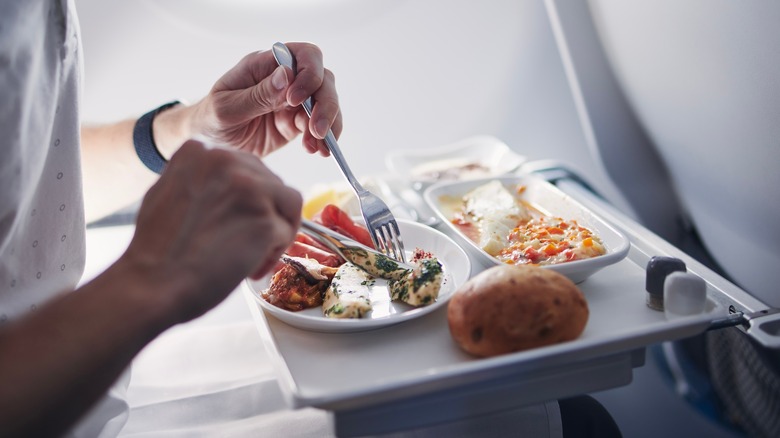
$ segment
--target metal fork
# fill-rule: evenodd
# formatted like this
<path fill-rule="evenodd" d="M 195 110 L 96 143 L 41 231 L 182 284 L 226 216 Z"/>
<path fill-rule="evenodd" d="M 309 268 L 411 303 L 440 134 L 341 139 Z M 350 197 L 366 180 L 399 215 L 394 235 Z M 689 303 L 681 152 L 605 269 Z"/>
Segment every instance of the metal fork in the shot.
<path fill-rule="evenodd" d="M 348 166 L 341 152 L 333 133 L 329 130 L 324 140 L 331 154 L 336 161 L 344 175 L 354 190 L 359 202 L 361 212 L 375 247 L 384 254 L 406 264 L 406 257 L 400 231 L 396 221 L 387 205 L 379 197 L 365 189 L 358 181 Z M 297 75 L 297 66 L 294 56 L 285 44 L 278 42 L 271 47 L 274 57 L 278 64 L 291 69 Z M 307 114 L 311 119 L 312 111 L 312 98 L 307 98 L 302 104 Z"/>

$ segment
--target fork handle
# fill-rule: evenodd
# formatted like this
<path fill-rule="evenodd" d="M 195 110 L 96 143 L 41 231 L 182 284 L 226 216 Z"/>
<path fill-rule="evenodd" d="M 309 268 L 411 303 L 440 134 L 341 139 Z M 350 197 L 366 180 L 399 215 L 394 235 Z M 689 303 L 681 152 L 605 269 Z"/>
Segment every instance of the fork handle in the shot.
<path fill-rule="evenodd" d="M 347 164 L 334 135 L 330 129 L 329 129 L 324 139 L 324 141 L 330 152 L 340 168 L 343 174 L 349 182 L 358 196 L 365 190 L 354 175 Z M 313 105 L 311 96 L 301 103 L 310 119 L 311 118 Z"/>
<path fill-rule="evenodd" d="M 342 172 L 353 188 L 359 197 L 365 190 L 354 175 L 347 164 L 345 159 L 331 130 L 329 129 L 325 137 L 324 141 L 334 159 L 335 159 Z M 296 76 L 297 74 L 297 63 L 292 53 L 284 43 L 278 42 L 272 46 L 272 52 L 278 64 L 290 68 Z M 313 102 L 311 96 L 303 101 L 302 105 L 307 115 L 311 120 L 313 106 Z"/>
<path fill-rule="evenodd" d="M 343 156 L 334 136 L 330 128 L 324 140 L 331 154 L 337 163 L 346 178 L 352 186 L 358 196 L 359 196 L 366 191 L 359 182 L 352 172 Z"/>

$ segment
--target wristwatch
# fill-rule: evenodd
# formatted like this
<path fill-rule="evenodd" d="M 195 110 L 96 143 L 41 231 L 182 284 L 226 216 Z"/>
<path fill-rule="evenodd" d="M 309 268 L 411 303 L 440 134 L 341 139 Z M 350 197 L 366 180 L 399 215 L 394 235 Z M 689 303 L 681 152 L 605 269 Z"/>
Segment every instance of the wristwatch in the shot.
<path fill-rule="evenodd" d="M 181 102 L 177 100 L 162 105 L 140 117 L 135 124 L 133 132 L 133 140 L 136 152 L 140 160 L 151 170 L 156 173 L 161 174 L 168 162 L 162 155 L 157 147 L 153 137 L 152 123 L 157 114 L 180 103 Z"/>

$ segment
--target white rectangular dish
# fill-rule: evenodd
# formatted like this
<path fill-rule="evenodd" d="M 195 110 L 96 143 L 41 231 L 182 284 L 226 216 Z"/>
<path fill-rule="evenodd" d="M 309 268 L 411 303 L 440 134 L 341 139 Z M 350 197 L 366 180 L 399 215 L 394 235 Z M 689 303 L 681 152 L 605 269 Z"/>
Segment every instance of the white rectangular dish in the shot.
<path fill-rule="evenodd" d="M 466 180 L 476 178 L 496 176 L 507 174 L 516 170 L 525 162 L 526 158 L 513 152 L 505 143 L 494 137 L 488 136 L 475 136 L 454 143 L 432 148 L 425 148 L 410 150 L 398 150 L 389 152 L 386 156 L 385 161 L 388 168 L 401 180 L 410 182 L 415 189 L 421 190 L 437 182 L 445 180 Z"/>
<path fill-rule="evenodd" d="M 492 181 L 498 181 L 512 192 L 519 186 L 523 187 L 522 200 L 532 205 L 546 215 L 560 217 L 566 220 L 576 220 L 578 224 L 588 228 L 600 237 L 606 249 L 606 254 L 593 258 L 543 266 L 543 268 L 552 270 L 567 276 L 576 283 L 582 282 L 589 276 L 605 267 L 620 261 L 628 254 L 630 243 L 627 237 L 619 230 L 545 180 L 532 175 L 509 175 L 500 177 L 438 183 L 426 189 L 423 195 L 426 202 L 441 220 L 442 226 L 472 255 L 486 265 L 496 265 L 502 263 L 486 252 L 464 234 L 452 221 L 455 214 L 453 200 L 462 199 L 465 194 Z"/>

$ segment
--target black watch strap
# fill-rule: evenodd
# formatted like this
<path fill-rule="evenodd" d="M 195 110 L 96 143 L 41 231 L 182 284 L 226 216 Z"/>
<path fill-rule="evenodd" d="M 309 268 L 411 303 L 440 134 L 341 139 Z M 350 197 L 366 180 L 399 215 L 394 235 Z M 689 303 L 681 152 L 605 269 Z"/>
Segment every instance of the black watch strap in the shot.
<path fill-rule="evenodd" d="M 145 114 L 138 119 L 134 127 L 133 134 L 133 140 L 136 152 L 140 160 L 151 170 L 156 173 L 161 174 L 168 162 L 159 151 L 154 141 L 152 127 L 153 120 L 157 114 L 180 103 L 178 100 L 165 104 Z"/>

